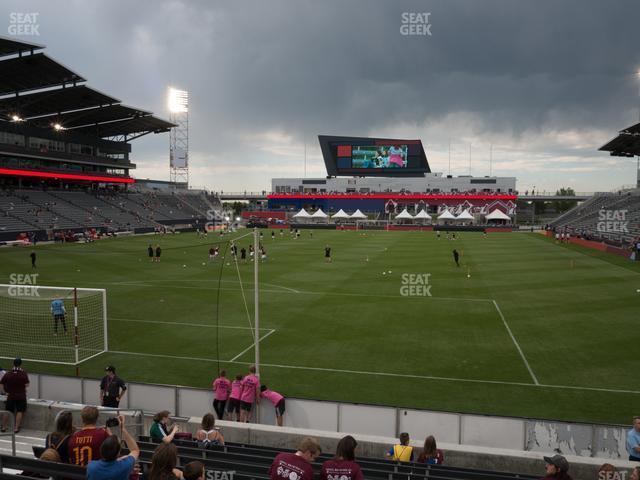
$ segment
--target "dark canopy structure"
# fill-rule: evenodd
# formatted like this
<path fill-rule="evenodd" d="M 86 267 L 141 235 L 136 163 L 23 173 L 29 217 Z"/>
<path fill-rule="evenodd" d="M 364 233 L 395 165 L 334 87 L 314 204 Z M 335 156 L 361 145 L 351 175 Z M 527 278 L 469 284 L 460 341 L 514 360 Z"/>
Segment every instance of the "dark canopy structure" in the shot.
<path fill-rule="evenodd" d="M 637 123 L 620 131 L 617 137 L 613 139 L 599 149 L 601 151 L 609 151 L 611 156 L 629 157 L 638 156 L 640 155 L 640 123 Z"/>
<path fill-rule="evenodd" d="M 176 125 L 153 116 L 151 112 L 136 108 L 122 105 L 120 100 L 81 84 L 87 81 L 83 77 L 42 53 L 34 52 L 45 47 L 0 37 L 0 57 L 13 56 L 0 61 L 0 120 L 17 123 L 29 127 L 48 129 L 54 127 L 59 131 L 75 132 L 103 139 L 109 138 L 127 141 L 151 133 L 167 132 Z"/>

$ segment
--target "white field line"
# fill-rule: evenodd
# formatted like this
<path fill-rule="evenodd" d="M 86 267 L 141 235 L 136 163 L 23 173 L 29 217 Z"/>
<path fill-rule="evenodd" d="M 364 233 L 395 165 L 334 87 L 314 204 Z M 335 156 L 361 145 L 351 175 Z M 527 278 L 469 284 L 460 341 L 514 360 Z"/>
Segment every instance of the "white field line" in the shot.
<path fill-rule="evenodd" d="M 210 324 L 191 323 L 175 322 L 160 321 L 150 320 L 141 320 L 122 318 L 118 318 L 110 317 L 109 321 L 129 322 L 136 323 L 163 324 L 167 325 L 186 326 L 194 327 L 215 328 L 237 329 L 244 330 L 254 330 L 250 327 L 242 326 L 218 325 L 218 326 Z M 260 328 L 260 330 L 272 330 L 267 328 Z"/>
<path fill-rule="evenodd" d="M 507 331 L 518 351 L 532 379 L 535 385 L 539 385 L 539 382 L 532 369 L 520 346 L 512 332 L 498 304 L 494 299 L 493 303 Z"/>
<path fill-rule="evenodd" d="M 234 362 L 244 354 L 253 348 L 256 342 L 255 341 L 248 347 L 241 352 L 230 360 L 229 362 Z M 275 329 L 272 329 L 264 335 L 258 339 L 258 342 L 261 342 L 276 331 Z"/>
<path fill-rule="evenodd" d="M 335 373 L 342 373 L 354 375 L 379 376 L 451 382 L 504 385 L 537 388 L 564 389 L 571 390 L 605 392 L 610 393 L 622 393 L 640 395 L 640 390 L 631 390 L 590 387 L 556 385 L 538 384 L 521 382 L 517 382 L 493 380 L 469 379 L 409 374 L 402 374 L 383 372 L 362 371 L 342 369 L 337 369 L 318 367 L 310 367 L 291 365 L 285 365 L 265 363 L 261 363 L 261 366 L 275 368 L 316 371 Z M 212 363 L 224 363 L 244 365 L 251 365 L 253 362 L 230 361 L 184 356 L 179 356 L 122 351 L 108 351 L 114 354 L 148 357 L 207 362 Z"/>

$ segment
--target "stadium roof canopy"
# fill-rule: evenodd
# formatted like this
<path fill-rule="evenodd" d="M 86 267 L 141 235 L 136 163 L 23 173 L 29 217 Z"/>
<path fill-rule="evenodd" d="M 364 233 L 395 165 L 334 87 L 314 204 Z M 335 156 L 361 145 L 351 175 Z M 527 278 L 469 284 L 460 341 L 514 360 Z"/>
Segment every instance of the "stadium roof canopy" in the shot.
<path fill-rule="evenodd" d="M 11 58 L 4 60 L 0 63 L 0 68 L 2 75 L 0 75 L 0 95 L 4 95 L 62 85 L 69 83 L 86 82 L 84 78 L 42 53 L 35 53 L 35 54 Z"/>
<path fill-rule="evenodd" d="M 24 123 L 28 126 L 43 128 L 50 128 L 55 125 L 57 129 L 86 134 L 98 138 L 125 137 L 126 141 L 151 133 L 168 132 L 175 124 L 155 117 L 148 111 L 122 105 L 120 100 L 86 86 L 77 84 L 87 81 L 84 78 L 42 53 L 32 53 L 45 47 L 0 37 L 0 57 L 13 54 L 18 56 L 0 61 L 0 98 L 0 116 L 0 120 Z"/>
<path fill-rule="evenodd" d="M 620 131 L 618 136 L 613 139 L 599 149 L 601 151 L 609 151 L 611 156 L 632 157 L 640 154 L 640 123 L 638 123 Z"/>
<path fill-rule="evenodd" d="M 46 48 L 41 45 L 28 43 L 0 36 L 0 56 L 5 56 L 17 54 L 21 54 L 24 52 L 33 52 L 36 50 L 40 50 Z"/>
<path fill-rule="evenodd" d="M 0 115 L 12 116 L 16 115 L 23 119 L 27 119 L 77 110 L 120 103 L 117 99 L 84 85 L 80 85 L 43 91 L 0 99 Z"/>

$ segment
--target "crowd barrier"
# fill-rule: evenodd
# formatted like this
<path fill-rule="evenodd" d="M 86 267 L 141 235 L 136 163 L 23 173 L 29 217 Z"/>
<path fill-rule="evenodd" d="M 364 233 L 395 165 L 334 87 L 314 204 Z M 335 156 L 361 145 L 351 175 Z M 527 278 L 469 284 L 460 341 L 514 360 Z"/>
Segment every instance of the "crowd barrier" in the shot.
<path fill-rule="evenodd" d="M 620 425 L 584 424 L 546 420 L 423 410 L 292 398 L 287 398 L 285 420 L 285 426 L 339 432 L 388 437 L 397 437 L 400 432 L 408 432 L 413 439 L 421 439 L 430 434 L 445 443 L 536 452 L 560 452 L 571 455 L 616 459 L 627 458 L 625 444 L 628 427 Z M 201 417 L 204 413 L 212 411 L 212 394 L 210 390 L 187 387 L 129 382 L 127 392 L 120 406 L 124 409 L 135 409 L 150 413 L 166 410 L 179 417 Z M 38 374 L 31 374 L 30 398 L 85 404 L 98 404 L 99 381 L 94 379 Z M 274 409 L 270 403 L 263 401 L 259 409 L 258 424 L 275 425 Z"/>

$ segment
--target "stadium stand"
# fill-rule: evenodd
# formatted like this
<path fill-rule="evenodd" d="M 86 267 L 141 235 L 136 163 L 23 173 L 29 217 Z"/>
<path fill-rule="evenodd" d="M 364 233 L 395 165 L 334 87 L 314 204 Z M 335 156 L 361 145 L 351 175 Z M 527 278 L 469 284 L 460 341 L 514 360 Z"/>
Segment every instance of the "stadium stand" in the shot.
<path fill-rule="evenodd" d="M 562 230 L 589 240 L 601 240 L 619 246 L 628 245 L 634 242 L 640 235 L 640 189 L 634 189 L 615 193 L 599 193 L 558 217 L 550 224 L 550 228 L 558 231 Z M 624 214 L 624 228 L 621 224 L 616 229 L 602 224 L 605 217 L 610 214 L 606 212 L 610 212 L 617 216 Z"/>

